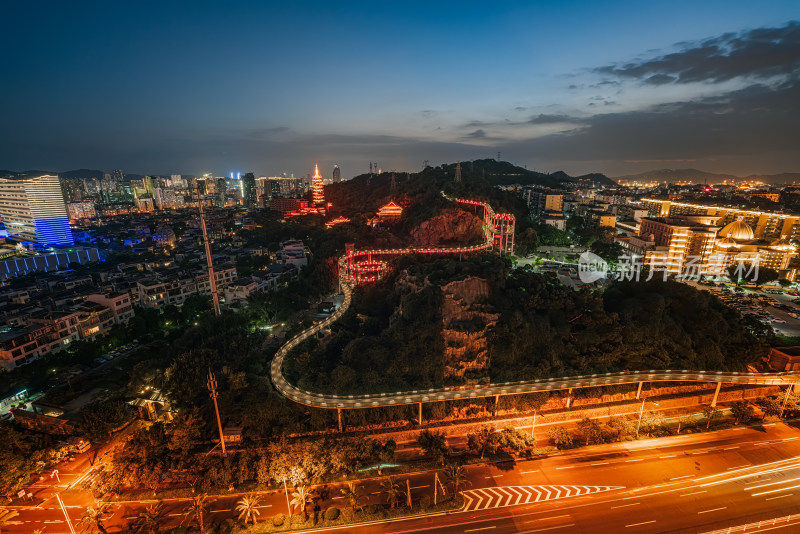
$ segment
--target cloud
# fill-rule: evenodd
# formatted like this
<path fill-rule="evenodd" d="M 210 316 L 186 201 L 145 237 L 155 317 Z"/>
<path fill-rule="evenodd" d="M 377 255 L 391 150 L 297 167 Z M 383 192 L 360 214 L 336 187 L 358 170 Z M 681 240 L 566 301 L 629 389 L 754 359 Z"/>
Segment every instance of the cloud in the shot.
<path fill-rule="evenodd" d="M 599 113 L 581 120 L 583 127 L 559 134 L 504 144 L 504 154 L 531 154 L 561 161 L 646 161 L 650 160 L 739 161 L 749 160 L 750 165 L 772 168 L 778 161 L 793 168 L 800 168 L 800 154 L 796 152 L 797 140 L 796 126 L 800 121 L 800 80 L 774 87 L 763 84 L 756 84 L 718 96 L 658 104 L 641 110 L 612 113 Z"/>
<path fill-rule="evenodd" d="M 528 124 L 553 124 L 564 123 L 577 122 L 577 119 L 564 115 L 553 115 L 539 114 L 538 116 L 534 116 L 528 120 Z"/>
<path fill-rule="evenodd" d="M 464 136 L 465 138 L 474 139 L 485 139 L 487 136 L 486 132 L 482 129 L 478 129 Z"/>
<path fill-rule="evenodd" d="M 427 119 L 435 117 L 438 113 L 436 110 L 427 109 L 425 110 L 421 110 L 420 113 L 422 117 Z"/>
<path fill-rule="evenodd" d="M 775 77 L 787 77 L 796 79 L 800 73 L 800 23 L 793 21 L 781 27 L 752 29 L 738 33 L 728 33 L 698 42 L 686 42 L 677 44 L 679 51 L 654 57 L 621 64 L 598 67 L 595 72 L 623 79 L 635 79 L 651 85 L 680 84 L 703 82 L 718 83 L 742 77 L 764 80 Z"/>

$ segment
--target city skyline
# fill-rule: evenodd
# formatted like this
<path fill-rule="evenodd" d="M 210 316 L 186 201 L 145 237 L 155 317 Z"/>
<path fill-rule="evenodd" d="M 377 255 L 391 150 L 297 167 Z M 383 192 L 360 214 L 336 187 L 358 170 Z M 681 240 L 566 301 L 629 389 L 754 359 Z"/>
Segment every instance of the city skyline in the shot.
<path fill-rule="evenodd" d="M 740 174 L 800 171 L 800 156 L 796 155 L 800 32 L 792 2 L 774 2 L 767 6 L 738 2 L 649 6 L 631 2 L 608 7 L 580 1 L 570 5 L 510 3 L 499 7 L 474 4 L 380 6 L 353 3 L 332 7 L 192 6 L 108 6 L 12 5 L 3 10 L 10 21 L 8 40 L 26 45 L 6 59 L 7 93 L 11 102 L 0 152 L 0 167 L 20 171 L 33 168 L 60 171 L 77 168 L 125 169 L 137 173 L 248 172 L 304 175 L 318 161 L 326 173 L 337 162 L 347 178 L 365 172 L 369 161 L 377 161 L 382 170 L 420 170 L 424 159 L 431 163 L 497 157 L 540 172 L 629 174 L 668 166 Z M 27 38 L 31 27 L 37 27 L 36 39 Z"/>

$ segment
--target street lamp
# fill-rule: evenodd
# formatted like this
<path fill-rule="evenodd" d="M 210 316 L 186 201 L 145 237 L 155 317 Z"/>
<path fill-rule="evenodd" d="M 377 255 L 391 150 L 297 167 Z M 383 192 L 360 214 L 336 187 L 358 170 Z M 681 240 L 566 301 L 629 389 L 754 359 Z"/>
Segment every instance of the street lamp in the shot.
<path fill-rule="evenodd" d="M 637 425 L 635 436 L 637 438 L 638 438 L 641 421 L 643 413 L 644 406 L 647 399 L 643 399 L 642 402 L 640 409 Z M 660 404 L 650 401 L 652 402 L 654 406 L 658 406 Z"/>

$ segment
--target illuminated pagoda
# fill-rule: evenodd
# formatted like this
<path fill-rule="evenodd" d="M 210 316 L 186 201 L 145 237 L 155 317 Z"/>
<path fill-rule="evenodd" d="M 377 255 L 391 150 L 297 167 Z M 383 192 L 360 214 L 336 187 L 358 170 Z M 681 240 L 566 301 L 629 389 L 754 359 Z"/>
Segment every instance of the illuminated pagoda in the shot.
<path fill-rule="evenodd" d="M 382 222 L 386 222 L 395 221 L 400 218 L 402 214 L 403 208 L 397 204 L 393 201 L 391 201 L 382 207 L 378 210 L 377 215 L 378 219 Z"/>
<path fill-rule="evenodd" d="M 324 191 L 323 180 L 320 174 L 318 169 L 318 165 L 315 165 L 315 169 L 311 184 L 312 188 L 312 199 L 314 206 L 324 208 L 325 201 L 324 196 Z"/>
<path fill-rule="evenodd" d="M 327 222 L 325 224 L 327 228 L 330 228 L 338 224 L 340 224 L 350 222 L 350 219 L 346 218 L 342 216 L 340 216 Z"/>

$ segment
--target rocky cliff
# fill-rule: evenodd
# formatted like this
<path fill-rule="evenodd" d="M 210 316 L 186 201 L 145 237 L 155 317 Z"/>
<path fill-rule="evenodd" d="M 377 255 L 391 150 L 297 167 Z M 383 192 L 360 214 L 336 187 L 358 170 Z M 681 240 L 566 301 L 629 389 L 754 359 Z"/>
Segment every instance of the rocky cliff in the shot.
<path fill-rule="evenodd" d="M 481 240 L 483 235 L 482 224 L 480 217 L 458 208 L 447 208 L 437 215 L 423 222 L 410 231 L 411 244 L 418 246 L 457 244 L 473 243 Z"/>
<path fill-rule="evenodd" d="M 488 333 L 495 325 L 501 314 L 493 313 L 492 307 L 486 301 L 489 294 L 489 286 L 486 280 L 475 277 L 469 277 L 463 280 L 451 282 L 441 288 L 443 296 L 441 311 L 443 326 L 442 335 L 445 343 L 444 360 L 446 378 L 460 377 L 467 379 L 478 379 L 489 375 Z"/>

